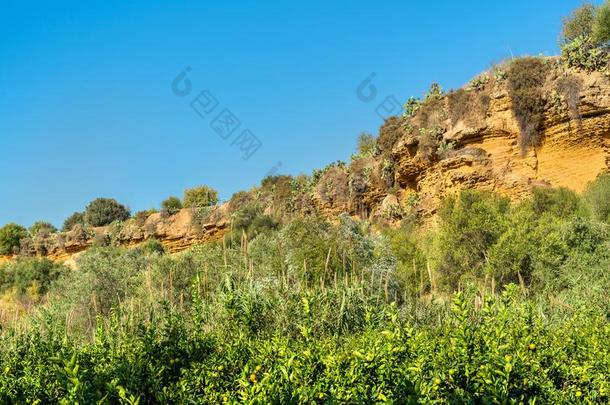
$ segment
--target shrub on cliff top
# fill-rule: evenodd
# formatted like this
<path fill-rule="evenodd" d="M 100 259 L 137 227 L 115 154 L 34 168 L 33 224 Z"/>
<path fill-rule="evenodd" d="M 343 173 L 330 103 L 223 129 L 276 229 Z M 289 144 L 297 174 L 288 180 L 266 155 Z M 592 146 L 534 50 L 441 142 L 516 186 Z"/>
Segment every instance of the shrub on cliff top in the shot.
<path fill-rule="evenodd" d="M 168 214 L 173 215 L 180 211 L 183 207 L 182 202 L 179 198 L 174 196 L 170 196 L 165 200 L 161 203 L 162 210 L 163 212 L 167 212 Z"/>
<path fill-rule="evenodd" d="M 610 40 L 610 1 L 606 1 L 603 5 L 598 8 L 595 16 L 595 20 L 592 29 L 592 36 L 595 43 L 599 45 L 603 45 L 607 44 Z"/>
<path fill-rule="evenodd" d="M 84 226 L 85 224 L 84 213 L 79 212 L 75 212 L 65 220 L 62 229 L 65 232 L 71 231 L 73 227 L 78 224 L 79 225 Z"/>
<path fill-rule="evenodd" d="M 85 222 L 88 225 L 96 227 L 108 225 L 115 221 L 124 221 L 130 217 L 130 211 L 123 205 L 113 199 L 103 198 L 99 198 L 92 201 L 86 208 L 84 216 Z"/>
<path fill-rule="evenodd" d="M 30 235 L 32 236 L 48 234 L 56 232 L 58 230 L 53 225 L 48 222 L 42 221 L 36 221 L 29 229 Z"/>
<path fill-rule="evenodd" d="M 364 132 L 359 135 L 358 140 L 357 148 L 358 152 L 361 156 L 373 156 L 375 153 L 377 148 L 376 143 L 376 138 L 371 134 L 367 132 Z"/>
<path fill-rule="evenodd" d="M 183 204 L 185 208 L 203 208 L 207 207 L 212 206 L 218 203 L 218 194 L 216 190 L 207 186 L 199 186 L 194 188 L 186 189 L 184 192 Z"/>
<path fill-rule="evenodd" d="M 593 33 L 593 29 L 596 13 L 596 9 L 594 5 L 590 3 L 586 3 L 574 10 L 570 16 L 564 18 L 562 30 L 561 41 L 564 44 L 569 43 L 579 37 L 590 37 Z"/>
<path fill-rule="evenodd" d="M 21 239 L 25 238 L 28 234 L 26 229 L 23 227 L 14 223 L 10 223 L 1 228 L 0 229 L 0 254 L 11 254 L 16 252 L 19 248 Z"/>
<path fill-rule="evenodd" d="M 401 136 L 405 133 L 404 128 L 405 124 L 404 119 L 397 117 L 392 117 L 388 118 L 380 128 L 379 132 L 379 136 L 377 139 L 377 147 L 381 153 L 388 154 L 390 153 L 393 147 Z"/>

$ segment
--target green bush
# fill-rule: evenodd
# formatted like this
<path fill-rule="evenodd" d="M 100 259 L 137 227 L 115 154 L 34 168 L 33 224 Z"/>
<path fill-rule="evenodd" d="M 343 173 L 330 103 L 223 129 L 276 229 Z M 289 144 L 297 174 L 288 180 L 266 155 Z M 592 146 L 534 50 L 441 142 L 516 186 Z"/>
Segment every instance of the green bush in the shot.
<path fill-rule="evenodd" d="M 66 274 L 69 270 L 65 266 L 54 263 L 47 259 L 20 259 L 13 263 L 8 264 L 0 268 L 0 292 L 12 288 L 16 288 L 18 292 L 22 294 L 34 286 L 36 294 L 45 294 L 49 289 L 54 281 Z"/>
<path fill-rule="evenodd" d="M 600 221 L 609 181 L 607 173 L 591 184 L 582 197 L 564 189 L 535 189 L 532 198 L 517 205 L 489 192 L 466 191 L 443 202 L 437 227 L 416 228 L 411 222 L 379 234 L 366 223 L 342 213 L 333 224 L 311 215 L 296 217 L 277 230 L 266 225 L 245 244 L 208 242 L 173 255 L 158 254 L 160 243 L 154 240 L 134 249 L 92 248 L 80 255 L 71 271 L 49 262 L 23 259 L 0 266 L 1 309 L 0 316 L 0 403 L 524 403 L 608 403 L 610 399 L 610 303 L 607 298 L 610 287 L 610 226 Z M 259 228 L 255 220 L 265 215 L 253 199 L 232 213 L 243 215 L 240 229 Z M 279 184 L 269 181 L 256 192 L 257 199 L 268 198 Z M 306 177 L 294 181 L 308 191 Z"/>
<path fill-rule="evenodd" d="M 57 230 L 57 228 L 51 224 L 47 222 L 43 221 L 37 221 L 29 228 L 29 232 L 31 236 L 36 236 L 39 234 L 43 236 L 51 233 L 55 233 Z"/>
<path fill-rule="evenodd" d="M 434 239 L 430 254 L 437 274 L 443 287 L 451 291 L 457 289 L 463 277 L 484 278 L 490 249 L 507 229 L 510 205 L 508 200 L 487 192 L 465 190 L 456 198 L 451 197 L 446 199 L 439 211 L 440 223 L 439 230 Z"/>
<path fill-rule="evenodd" d="M 578 38 L 591 37 L 593 33 L 593 28 L 596 18 L 596 7 L 590 3 L 585 3 L 573 11 L 571 15 L 565 18 L 563 22 L 561 42 L 562 44 L 567 44 Z"/>
<path fill-rule="evenodd" d="M 584 195 L 584 197 L 590 207 L 596 218 L 607 223 L 610 223 L 610 174 L 604 172 L 594 181 L 587 185 Z"/>
<path fill-rule="evenodd" d="M 255 203 L 249 203 L 241 208 L 232 215 L 231 228 L 233 235 L 231 239 L 238 240 L 244 232 L 248 239 L 251 239 L 260 234 L 277 229 L 279 224 L 268 215 L 264 214 L 260 206 Z"/>
<path fill-rule="evenodd" d="M 14 253 L 18 251 L 20 246 L 20 241 L 28 236 L 27 230 L 23 227 L 14 223 L 10 223 L 0 228 L 0 254 L 10 254 Z"/>
<path fill-rule="evenodd" d="M 76 225 L 85 226 L 85 217 L 84 213 L 79 212 L 75 212 L 69 217 L 65 220 L 62 229 L 65 233 L 73 229 L 72 228 Z"/>
<path fill-rule="evenodd" d="M 607 50 L 598 47 L 590 37 L 579 37 L 562 47 L 562 57 L 568 67 L 580 69 L 588 71 L 601 71 L 607 68 L 609 61 L 609 55 Z"/>
<path fill-rule="evenodd" d="M 162 255 L 167 253 L 166 249 L 162 243 L 156 239 L 149 239 L 137 247 L 145 254 L 158 254 Z"/>
<path fill-rule="evenodd" d="M 544 98 L 542 88 L 546 79 L 547 68 L 544 61 L 540 58 L 527 57 L 514 60 L 510 64 L 508 68 L 508 88 L 511 99 L 513 112 L 521 130 L 520 144 L 521 148 L 524 153 L 530 147 L 535 147 L 540 146 L 542 139 L 544 104 Z"/>
<path fill-rule="evenodd" d="M 179 198 L 174 196 L 171 196 L 165 200 L 161 203 L 161 208 L 163 212 L 167 212 L 168 214 L 173 215 L 180 211 L 183 207 L 182 202 Z"/>
<path fill-rule="evenodd" d="M 218 204 L 218 196 L 217 191 L 207 186 L 200 186 L 198 187 L 191 188 L 184 191 L 183 204 L 184 208 L 204 208 L 212 206 Z"/>
<path fill-rule="evenodd" d="M 362 156 L 373 156 L 376 152 L 377 147 L 376 146 L 376 138 L 369 133 L 365 132 L 359 135 L 358 139 L 357 148 L 358 154 Z"/>
<path fill-rule="evenodd" d="M 443 323 L 421 326 L 407 318 L 393 305 L 349 300 L 349 290 L 344 290 L 335 313 L 345 312 L 356 323 L 362 314 L 362 328 L 340 337 L 331 334 L 313 335 L 326 306 L 319 303 L 327 297 L 321 292 L 315 296 L 303 292 L 293 296 L 299 333 L 295 335 L 278 334 L 272 337 L 249 334 L 266 315 L 281 308 L 279 301 L 263 299 L 265 291 L 226 289 L 223 311 L 234 326 L 221 330 L 206 330 L 200 323 L 208 316 L 202 306 L 185 316 L 170 307 L 147 320 L 131 319 L 126 311 L 117 311 L 107 324 L 98 325 L 95 339 L 77 345 L 60 330 L 19 336 L 3 350 L 0 360 L 3 372 L 0 376 L 0 401 L 8 403 L 217 403 L 606 403 L 610 400 L 608 379 L 610 330 L 603 315 L 574 311 L 564 320 L 549 321 L 547 313 L 524 301 L 513 286 L 497 297 L 487 299 L 478 307 L 465 294 L 456 294 L 451 301 L 451 311 L 442 316 Z"/>
<path fill-rule="evenodd" d="M 411 296 L 422 295 L 430 291 L 431 287 L 431 281 L 427 269 L 427 262 L 425 254 L 418 245 L 417 238 L 409 224 L 403 223 L 400 228 L 387 231 L 388 240 L 392 253 L 398 261 L 397 276 L 401 289 L 406 292 Z"/>
<path fill-rule="evenodd" d="M 105 226 L 110 224 L 115 221 L 126 221 L 130 216 L 130 211 L 123 205 L 113 199 L 103 198 L 98 198 L 89 203 L 85 209 L 84 218 L 86 224 L 95 227 Z"/>
<path fill-rule="evenodd" d="M 533 212 L 537 215 L 541 215 L 545 213 L 549 213 L 556 217 L 562 218 L 566 218 L 579 215 L 586 215 L 586 211 L 579 196 L 571 190 L 564 188 L 550 188 L 534 187 L 531 202 Z"/>
<path fill-rule="evenodd" d="M 287 211 L 289 203 L 293 196 L 293 183 L 295 179 L 289 175 L 277 175 L 265 177 L 261 183 L 261 197 L 266 198 L 270 198 L 271 202 L 271 208 L 274 215 L 277 215 Z"/>
<path fill-rule="evenodd" d="M 592 30 L 592 35 L 595 43 L 599 45 L 607 45 L 610 40 L 610 1 L 605 1 L 597 10 Z"/>

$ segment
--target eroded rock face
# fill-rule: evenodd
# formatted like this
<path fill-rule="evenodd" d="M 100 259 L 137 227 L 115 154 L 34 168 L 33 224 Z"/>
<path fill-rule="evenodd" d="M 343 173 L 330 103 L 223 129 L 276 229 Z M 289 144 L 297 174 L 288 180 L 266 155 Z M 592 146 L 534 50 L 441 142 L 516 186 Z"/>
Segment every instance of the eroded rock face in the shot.
<path fill-rule="evenodd" d="M 566 187 L 579 192 L 602 171 L 610 168 L 610 81 L 603 74 L 567 71 L 552 60 L 555 65 L 545 85 L 546 100 L 541 146 L 524 150 L 520 146 L 520 129 L 513 112 L 511 98 L 505 82 L 487 84 L 484 89 L 463 90 L 462 95 L 483 92 L 474 96 L 486 101 L 475 109 L 476 115 L 458 119 L 450 113 L 445 117 L 437 111 L 423 111 L 411 121 L 419 124 L 434 115 L 444 145 L 453 146 L 430 154 L 430 145 L 422 146 L 423 138 L 413 131 L 405 117 L 393 117 L 382 127 L 378 145 L 381 151 L 378 155 L 361 159 L 351 165 L 332 168 L 326 172 L 311 194 L 304 197 L 319 211 L 333 221 L 342 212 L 397 222 L 403 209 L 409 205 L 426 218 L 432 218 L 442 198 L 466 188 L 494 191 L 515 200 L 527 197 L 534 186 Z M 198 243 L 221 239 L 230 227 L 229 204 L 224 204 L 204 214 L 186 208 L 172 216 L 156 213 L 139 220 L 133 218 L 120 225 L 86 230 L 78 226 L 69 232 L 50 235 L 27 244 L 27 253 L 63 261 L 101 241 L 131 247 L 152 238 L 159 240 L 171 252 L 178 252 Z M 578 114 L 574 115 L 553 92 L 560 74 L 569 74 L 581 84 L 577 100 Z M 260 201 L 266 213 L 276 212 L 278 200 Z M 296 198 L 295 209 L 303 214 L 312 209 L 309 203 L 300 205 Z M 447 108 L 451 103 L 446 95 L 434 104 Z M 380 172 L 391 175 L 373 177 Z"/>
<path fill-rule="evenodd" d="M 580 118 L 571 117 L 567 110 L 559 111 L 547 102 L 542 133 L 543 144 L 539 147 L 529 149 L 524 154 L 519 145 L 520 130 L 514 117 L 508 92 L 500 86 L 491 95 L 486 117 L 473 127 L 461 121 L 452 126 L 443 134 L 443 140 L 455 143 L 455 149 L 449 152 L 443 160 L 427 162 L 413 146 L 413 140 L 406 138 L 399 140 L 392 151 L 397 163 L 397 181 L 403 190 L 411 190 L 418 193 L 422 201 L 428 201 L 426 212 L 433 213 L 441 198 L 465 188 L 492 190 L 517 201 L 531 194 L 532 186 L 544 186 L 565 187 L 580 192 L 603 171 L 610 168 L 610 81 L 600 73 L 569 72 L 582 81 L 578 105 Z"/>
<path fill-rule="evenodd" d="M 201 214 L 192 209 L 184 209 L 173 215 L 158 213 L 152 214 L 142 222 L 132 218 L 122 224 L 86 229 L 77 224 L 71 231 L 49 235 L 43 240 L 44 248 L 33 247 L 26 253 L 33 256 L 42 256 L 57 261 L 70 261 L 81 252 L 94 245 L 111 244 L 125 246 L 136 246 L 150 239 L 155 239 L 161 242 L 170 253 L 175 253 L 186 249 L 194 244 L 221 239 L 229 227 L 226 203 L 208 213 Z"/>

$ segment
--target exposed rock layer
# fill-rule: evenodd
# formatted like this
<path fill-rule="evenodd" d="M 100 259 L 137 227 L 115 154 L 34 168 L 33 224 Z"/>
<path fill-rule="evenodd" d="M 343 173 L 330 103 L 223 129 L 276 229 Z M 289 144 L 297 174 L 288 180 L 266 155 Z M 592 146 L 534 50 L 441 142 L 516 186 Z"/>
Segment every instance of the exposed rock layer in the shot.
<path fill-rule="evenodd" d="M 393 189 L 387 189 L 363 185 L 357 200 L 339 195 L 338 190 L 354 189 L 346 172 L 336 168 L 332 174 L 338 184 L 318 185 L 311 199 L 318 209 L 330 217 L 346 211 L 358 216 L 364 212 L 381 217 L 386 211 L 398 212 L 407 204 L 414 205 L 417 211 L 425 217 L 431 218 L 443 197 L 465 188 L 492 190 L 515 200 L 528 196 L 534 186 L 551 186 L 566 187 L 579 192 L 603 170 L 608 170 L 610 163 L 610 81 L 600 73 L 568 72 L 581 82 L 578 105 L 579 119 L 560 103 L 546 102 L 542 145 L 523 152 L 519 145 L 520 130 L 511 107 L 511 100 L 505 84 L 499 82 L 487 86 L 485 90 L 489 101 L 481 116 L 475 120 L 462 119 L 452 123 L 447 117 L 442 123 L 442 141 L 454 145 L 451 150 L 431 158 L 422 152 L 421 139 L 405 130 L 405 118 L 394 119 L 393 131 L 401 131 L 388 154 L 393 161 Z M 41 240 L 34 240 L 29 253 L 48 257 L 53 260 L 66 261 L 101 240 L 110 240 L 115 244 L 135 246 L 151 238 L 157 239 L 172 253 L 181 251 L 197 243 L 218 240 L 228 231 L 231 222 L 227 203 L 203 216 L 187 208 L 172 216 L 156 213 L 141 221 L 131 219 L 118 228 L 109 227 L 87 230 L 77 227 L 70 232 L 51 235 Z M 549 79 L 546 91 L 550 95 L 557 77 Z M 382 157 L 377 155 L 374 165 L 380 167 Z M 330 189 L 335 190 L 335 195 L 328 195 Z M 9 258 L 0 256 L 0 263 Z"/>

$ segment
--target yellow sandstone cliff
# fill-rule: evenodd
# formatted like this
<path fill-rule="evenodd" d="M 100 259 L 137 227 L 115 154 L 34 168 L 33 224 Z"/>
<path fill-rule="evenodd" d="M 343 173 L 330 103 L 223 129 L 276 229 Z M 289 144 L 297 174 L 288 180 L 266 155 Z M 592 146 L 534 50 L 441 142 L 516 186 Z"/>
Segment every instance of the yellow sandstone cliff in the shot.
<path fill-rule="evenodd" d="M 473 103 L 462 116 L 451 111 L 464 106 L 452 105 L 451 95 L 438 98 L 434 111 L 421 110 L 411 117 L 392 117 L 382 126 L 380 139 L 389 133 L 393 140 L 387 150 L 381 154 L 327 170 L 307 197 L 313 206 L 331 218 L 342 212 L 381 219 L 390 210 L 396 214 L 388 221 L 397 221 L 408 204 L 426 218 L 431 218 L 443 197 L 465 188 L 492 190 L 517 201 L 529 194 L 534 186 L 566 187 L 579 192 L 602 171 L 608 170 L 610 162 L 610 81 L 604 73 L 576 71 L 564 68 L 557 58 L 549 58 L 547 63 L 551 66 L 544 88 L 545 102 L 541 146 L 524 150 L 520 146 L 520 129 L 512 108 L 512 101 L 505 81 L 488 73 L 474 85 L 461 90 L 462 102 Z M 230 229 L 231 215 L 230 202 L 213 209 L 203 217 L 191 209 L 184 209 L 172 216 L 155 213 L 143 219 L 132 218 L 117 229 L 109 227 L 86 230 L 77 226 L 71 232 L 54 234 L 33 243 L 30 253 L 64 262 L 92 245 L 97 238 L 111 238 L 113 243 L 128 246 L 136 245 L 150 238 L 158 239 L 170 252 L 179 252 L 197 243 L 218 240 Z M 579 86 L 572 107 L 556 90 L 559 78 L 568 76 Z M 437 145 L 424 140 L 424 122 L 428 125 L 433 122 L 437 132 Z M 353 176 L 356 170 L 372 174 L 363 179 Z M 268 203 L 268 212 L 275 211 L 276 198 Z M 419 125 L 418 131 L 413 131 L 413 125 Z"/>

